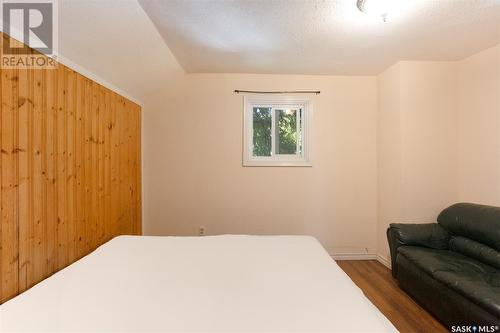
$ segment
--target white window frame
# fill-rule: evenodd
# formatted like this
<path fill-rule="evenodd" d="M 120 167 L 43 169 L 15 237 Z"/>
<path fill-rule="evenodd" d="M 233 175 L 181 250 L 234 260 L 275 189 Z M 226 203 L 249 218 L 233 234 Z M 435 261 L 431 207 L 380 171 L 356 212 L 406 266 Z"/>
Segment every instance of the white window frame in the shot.
<path fill-rule="evenodd" d="M 262 96 L 245 96 L 244 99 L 243 161 L 243 166 L 291 166 L 308 167 L 312 166 L 310 157 L 311 143 L 311 137 L 312 103 L 310 99 L 291 96 Z M 287 108 L 293 108 L 302 109 L 302 130 L 300 131 L 302 136 L 302 155 L 293 155 L 275 154 L 271 156 L 253 156 L 253 107 L 271 107 L 274 114 L 274 109 Z M 274 136 L 275 130 L 275 122 L 272 121 L 271 139 L 272 145 L 272 152 L 275 152 L 275 140 Z"/>

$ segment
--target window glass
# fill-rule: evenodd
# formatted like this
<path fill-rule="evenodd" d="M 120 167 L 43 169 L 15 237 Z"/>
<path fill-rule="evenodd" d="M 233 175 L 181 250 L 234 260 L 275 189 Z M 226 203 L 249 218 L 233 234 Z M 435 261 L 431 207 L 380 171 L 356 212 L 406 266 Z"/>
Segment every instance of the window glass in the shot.
<path fill-rule="evenodd" d="M 260 96 L 256 97 L 245 97 L 244 109 L 243 166 L 311 166 L 310 157 L 310 128 L 312 109 L 312 105 L 309 100 L 290 96 Z"/>
<path fill-rule="evenodd" d="M 297 144 L 298 140 L 297 123 L 297 110 L 293 109 L 277 109 L 275 115 L 275 150 L 277 154 L 293 155 L 297 154 Z"/>
<path fill-rule="evenodd" d="M 272 150 L 272 119 L 271 108 L 267 107 L 253 107 L 253 156 L 271 156 Z"/>

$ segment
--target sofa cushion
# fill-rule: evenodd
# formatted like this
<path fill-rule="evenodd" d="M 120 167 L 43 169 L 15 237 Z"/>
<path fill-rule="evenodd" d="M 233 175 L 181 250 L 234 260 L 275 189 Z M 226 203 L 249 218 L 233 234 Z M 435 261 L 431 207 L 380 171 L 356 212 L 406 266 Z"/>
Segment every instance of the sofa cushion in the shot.
<path fill-rule="evenodd" d="M 446 250 L 438 250 L 421 247 L 407 246 L 403 246 L 398 249 L 398 254 L 403 256 L 422 270 L 451 289 L 464 296 L 494 315 L 500 317 L 500 271 L 493 267 L 458 253 Z"/>
<path fill-rule="evenodd" d="M 500 207 L 489 206 L 466 203 L 460 203 L 451 206 L 443 210 L 438 217 L 438 223 L 448 231 L 454 235 L 469 238 L 475 241 L 489 246 L 500 252 Z"/>
<path fill-rule="evenodd" d="M 500 269 L 500 252 L 495 250 L 494 249 L 483 244 L 467 238 L 459 236 L 454 236 L 456 237 L 452 237 L 449 243 L 449 249 L 482 262 L 488 265 L 495 267 L 496 269 Z"/>

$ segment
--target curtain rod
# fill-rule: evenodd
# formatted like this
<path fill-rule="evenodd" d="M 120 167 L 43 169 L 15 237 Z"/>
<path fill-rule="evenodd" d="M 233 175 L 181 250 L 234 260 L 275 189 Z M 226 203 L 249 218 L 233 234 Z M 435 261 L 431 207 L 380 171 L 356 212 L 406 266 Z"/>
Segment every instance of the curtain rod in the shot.
<path fill-rule="evenodd" d="M 296 93 L 315 94 L 320 94 L 320 91 L 310 91 L 306 90 L 296 91 L 261 91 L 241 90 L 234 90 L 234 93 L 248 93 L 267 94 L 281 94 Z"/>

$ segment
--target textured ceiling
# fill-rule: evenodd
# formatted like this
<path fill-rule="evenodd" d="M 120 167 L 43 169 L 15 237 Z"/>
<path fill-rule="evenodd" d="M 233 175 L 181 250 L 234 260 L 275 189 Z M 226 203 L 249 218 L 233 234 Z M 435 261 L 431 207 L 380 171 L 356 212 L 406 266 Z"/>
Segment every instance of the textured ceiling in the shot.
<path fill-rule="evenodd" d="M 141 5 L 152 20 L 170 49 L 187 73 L 203 72 L 363 75 L 376 74 L 398 60 L 458 60 L 500 42 L 500 0 L 398 0 L 401 5 L 400 10 L 390 15 L 387 23 L 357 11 L 356 0 L 274 0 L 270 1 L 258 0 L 139 0 Z"/>

